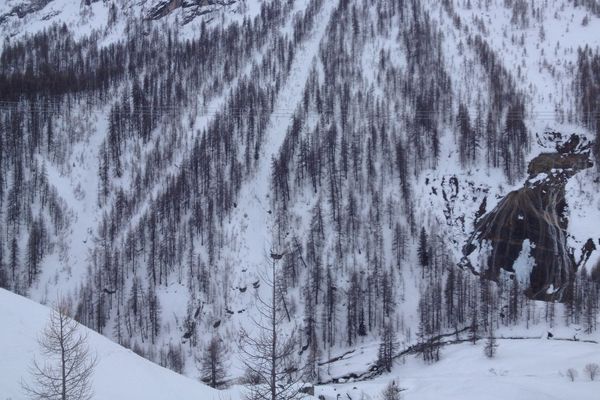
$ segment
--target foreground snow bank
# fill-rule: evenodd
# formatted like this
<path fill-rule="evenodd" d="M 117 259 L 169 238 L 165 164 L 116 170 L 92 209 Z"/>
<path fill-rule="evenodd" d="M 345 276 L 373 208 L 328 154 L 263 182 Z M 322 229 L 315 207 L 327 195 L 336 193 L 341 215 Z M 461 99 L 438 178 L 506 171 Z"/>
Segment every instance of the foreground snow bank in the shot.
<path fill-rule="evenodd" d="M 89 347 L 98 354 L 99 363 L 95 370 L 94 383 L 95 400 L 125 400 L 136 399 L 153 400 L 176 399 L 180 400 L 195 399 L 235 399 L 235 393 L 223 393 L 152 363 L 96 333 L 89 330 Z M 50 309 L 10 292 L 0 289 L 0 400 L 16 400 L 25 398 L 20 385 L 21 379 L 28 379 L 28 368 L 34 354 L 39 359 L 37 339 L 38 334 L 46 324 Z"/>
<path fill-rule="evenodd" d="M 441 361 L 432 365 L 425 365 L 420 358 L 409 356 L 404 364 L 399 363 L 392 373 L 378 378 L 370 382 L 359 382 L 317 387 L 316 394 L 324 396 L 327 400 L 336 399 L 339 394 L 342 399 L 352 399 L 379 400 L 381 392 L 390 381 L 395 380 L 403 390 L 402 395 L 403 400 L 437 400 L 441 399 L 472 400 L 552 400 L 559 399 L 598 400 L 600 391 L 600 378 L 592 383 L 583 371 L 587 363 L 600 363 L 600 345 L 592 343 L 549 340 L 542 339 L 524 340 L 498 339 L 498 350 L 497 357 L 493 359 L 486 358 L 483 353 L 484 340 L 475 345 L 468 343 L 443 347 Z M 565 373 L 570 367 L 578 371 L 578 377 L 572 383 Z M 353 362 L 361 362 L 358 358 Z"/>
<path fill-rule="evenodd" d="M 403 389 L 403 399 L 434 400 L 442 399 L 531 400 L 558 399 L 597 400 L 600 389 L 600 379 L 592 383 L 583 371 L 587 363 L 600 363 L 600 344 L 539 339 L 523 340 L 499 339 L 498 356 L 488 360 L 483 353 L 483 340 L 475 346 L 469 343 L 443 347 L 441 362 L 427 366 L 417 357 L 409 356 L 404 363 L 398 362 L 393 372 L 372 381 L 320 386 L 316 388 L 316 395 L 323 395 L 328 400 L 337 398 L 366 399 L 380 399 L 380 393 L 391 380 L 396 380 Z M 226 392 L 218 391 L 152 363 L 96 333 L 89 330 L 89 343 L 92 350 L 97 352 L 99 360 L 94 379 L 95 400 L 128 400 L 132 399 L 159 400 L 169 399 L 236 400 L 241 397 L 239 387 Z M 27 370 L 32 358 L 38 352 L 37 335 L 45 325 L 50 309 L 4 290 L 0 289 L 0 400 L 16 400 L 25 398 L 20 386 L 21 379 L 27 379 Z M 347 371 L 369 364 L 371 352 L 358 350 L 331 367 L 335 370 Z M 565 373 L 570 368 L 576 369 L 579 375 L 572 383 Z M 376 348 L 375 344 L 370 344 L 363 350 Z"/>

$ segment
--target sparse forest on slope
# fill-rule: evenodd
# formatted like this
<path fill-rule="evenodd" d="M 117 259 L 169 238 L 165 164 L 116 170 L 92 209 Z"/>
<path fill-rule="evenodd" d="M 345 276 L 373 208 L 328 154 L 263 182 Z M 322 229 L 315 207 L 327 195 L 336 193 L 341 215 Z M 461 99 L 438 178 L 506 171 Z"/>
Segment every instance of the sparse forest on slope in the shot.
<path fill-rule="evenodd" d="M 222 339 L 233 339 L 256 314 L 256 295 L 265 291 L 261 265 L 277 257 L 277 297 L 286 311 L 282 328 L 294 332 L 295 362 L 306 367 L 308 379 L 317 382 L 334 378 L 326 361 L 339 348 L 352 349 L 368 340 L 382 340 L 378 366 L 388 370 L 399 347 L 420 343 L 426 363 L 440 359 L 440 337 L 451 332 L 469 332 L 474 338 L 524 325 L 576 325 L 588 334 L 596 332 L 600 275 L 595 250 L 600 233 L 578 228 L 583 215 L 599 216 L 599 204 L 581 205 L 599 185 L 596 167 L 580 173 L 560 191 L 575 221 L 555 224 L 565 258 L 578 261 L 579 270 L 560 279 L 562 305 L 539 305 L 528 288 L 541 269 L 524 244 L 514 247 L 510 265 L 497 265 L 491 282 L 472 272 L 485 264 L 484 256 L 472 261 L 478 268 L 461 268 L 462 249 L 478 225 L 494 217 L 489 211 L 527 175 L 528 162 L 553 143 L 544 132 L 561 130 L 594 140 L 599 132 L 600 74 L 597 42 L 578 49 L 555 39 L 563 33 L 549 30 L 553 18 L 568 23 L 558 1 L 550 1 L 555 16 L 520 0 L 423 2 L 415 0 L 281 0 L 212 4 L 211 12 L 186 20 L 193 2 L 164 2 L 136 11 L 126 2 L 82 5 L 80 15 L 106 15 L 106 22 L 88 34 L 61 22 L 61 13 L 44 30 L 19 32 L 3 43 L 0 58 L 0 259 L 0 286 L 45 302 L 58 292 L 66 293 L 77 306 L 78 321 L 174 371 L 196 375 L 195 361 Z M 588 2 L 572 2 L 572 31 L 600 25 Z M 49 9 L 43 7 L 22 18 L 42 23 Z M 242 366 L 235 362 L 226 377 L 242 376 Z M 529 64 L 551 54 L 562 62 Z M 8 32 L 15 28 L 0 19 L 0 28 Z M 591 154 L 597 158 L 600 141 L 596 140 Z M 568 85 L 560 80 L 571 73 Z"/>

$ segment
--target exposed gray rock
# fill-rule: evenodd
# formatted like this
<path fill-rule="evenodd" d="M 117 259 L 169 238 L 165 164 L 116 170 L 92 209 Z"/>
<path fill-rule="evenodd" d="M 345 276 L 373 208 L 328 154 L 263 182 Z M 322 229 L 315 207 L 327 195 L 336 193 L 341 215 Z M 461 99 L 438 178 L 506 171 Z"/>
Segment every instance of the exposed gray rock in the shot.
<path fill-rule="evenodd" d="M 538 300 L 561 301 L 566 288 L 572 283 L 578 265 L 575 261 L 572 250 L 567 244 L 568 219 L 566 213 L 565 185 L 570 177 L 582 170 L 592 166 L 589 155 L 591 145 L 577 135 L 572 135 L 565 143 L 556 145 L 556 152 L 540 154 L 530 162 L 528 169 L 529 176 L 523 188 L 507 194 L 493 210 L 481 218 L 463 250 L 464 257 L 460 264 L 491 280 L 498 280 L 501 270 L 515 272 L 515 262 L 523 250 L 528 250 L 534 264 L 529 277 L 529 287 L 526 291 L 528 297 Z M 469 257 L 477 249 L 486 249 L 484 265 L 474 266 Z M 531 245 L 529 249 L 523 249 L 523 243 L 527 239 Z M 560 141 L 561 135 L 552 133 L 554 140 Z"/>
<path fill-rule="evenodd" d="M 23 18 L 27 15 L 41 10 L 53 0 L 31 0 L 31 1 L 20 4 L 14 7 L 7 13 L 0 15 L 0 24 L 4 23 L 8 18 L 12 16 L 16 16 L 19 18 Z"/>
<path fill-rule="evenodd" d="M 184 18 L 183 23 L 186 24 L 190 22 L 196 18 L 200 16 L 210 14 L 220 10 L 224 7 L 233 5 L 239 0 L 183 0 Z"/>
<path fill-rule="evenodd" d="M 163 0 L 154 5 L 150 10 L 147 15 L 148 19 L 156 20 L 164 17 L 168 15 L 172 12 L 181 7 L 183 2 L 182 0 Z"/>
<path fill-rule="evenodd" d="M 177 9 L 182 9 L 183 13 L 183 24 L 187 24 L 199 16 L 206 15 L 218 11 L 224 7 L 233 5 L 239 1 L 237 0 L 162 0 L 153 6 L 147 14 L 148 19 L 156 20 L 164 17 L 170 14 Z"/>

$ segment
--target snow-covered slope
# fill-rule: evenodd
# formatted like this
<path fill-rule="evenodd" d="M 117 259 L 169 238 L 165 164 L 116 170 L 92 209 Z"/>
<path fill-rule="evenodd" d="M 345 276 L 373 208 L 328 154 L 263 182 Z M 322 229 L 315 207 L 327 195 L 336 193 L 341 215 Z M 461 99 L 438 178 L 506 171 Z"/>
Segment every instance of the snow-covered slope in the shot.
<path fill-rule="evenodd" d="M 483 340 L 476 345 L 468 343 L 450 346 L 444 350 L 444 354 L 441 361 L 433 365 L 427 365 L 419 358 L 411 357 L 396 366 L 391 373 L 368 382 L 349 382 L 341 384 L 318 387 L 314 394 L 323 394 L 327 400 L 342 398 L 373 400 L 381 399 L 380 394 L 388 383 L 394 380 L 402 390 L 402 400 L 436 400 L 440 399 L 457 400 L 554 400 L 563 399 L 596 400 L 600 389 L 600 380 L 592 381 L 584 374 L 584 368 L 588 363 L 600 363 L 600 345 L 592 343 L 557 341 L 542 339 L 516 340 L 500 339 L 498 343 L 498 352 L 496 358 L 488 359 L 483 352 Z M 345 364 L 359 365 L 364 363 L 365 354 L 346 359 Z M 571 368 L 577 370 L 578 376 L 573 383 L 566 375 L 566 371 Z"/>
<path fill-rule="evenodd" d="M 577 70 L 577 46 L 597 47 L 600 20 L 572 2 L 548 0 L 544 9 L 521 8 L 514 22 L 513 12 L 523 0 L 449 1 L 351 0 L 242 0 L 220 8 L 184 24 L 186 6 L 197 0 L 33 1 L 46 6 L 22 16 L 10 12 L 24 1 L 12 0 L 0 4 L 0 33 L 5 36 L 0 95 L 0 215 L 7 228 L 0 230 L 0 285 L 46 304 L 59 292 L 73 298 L 79 318 L 90 327 L 172 369 L 163 354 L 174 349 L 187 361 L 179 371 L 194 377 L 195 361 L 213 335 L 231 343 L 256 315 L 256 295 L 266 288 L 259 275 L 272 249 L 284 254 L 278 266 L 289 325 L 297 327 L 299 348 L 298 363 L 317 362 L 367 343 L 374 357 L 381 330 L 392 323 L 404 345 L 417 343 L 416 331 L 430 322 L 423 309 L 435 304 L 437 317 L 423 337 L 487 322 L 506 328 L 518 325 L 568 325 L 595 336 L 598 308 L 595 285 L 585 275 L 578 281 L 576 299 L 561 315 L 523 297 L 529 270 L 519 267 L 517 285 L 507 280 L 493 287 L 497 297 L 489 308 L 477 277 L 455 266 L 475 223 L 523 179 L 527 162 L 546 149 L 534 140 L 547 129 L 593 136 L 573 114 L 579 101 L 573 83 Z M 591 168 L 573 178 L 566 187 L 571 223 L 567 240 L 577 259 L 585 242 L 600 235 L 591 220 L 599 219 L 597 169 Z M 240 377 L 233 344 L 226 355 L 233 361 L 227 378 Z M 595 267 L 599 252 L 593 252 L 586 268 Z M 161 17 L 147 19 L 149 10 L 156 10 Z M 425 263 L 417 248 L 429 254 Z M 520 129 L 507 129 L 516 119 Z"/>
<path fill-rule="evenodd" d="M 349 396 L 353 399 L 380 399 L 380 393 L 390 381 L 395 380 L 403 390 L 403 400 L 451 399 L 522 400 L 548 400 L 572 398 L 579 400 L 596 400 L 600 381 L 591 382 L 583 370 L 588 363 L 600 362 L 600 345 L 593 343 L 540 339 L 517 340 L 499 339 L 498 355 L 493 359 L 487 359 L 482 352 L 483 340 L 476 345 L 468 343 L 448 346 L 443 351 L 442 361 L 433 365 L 426 365 L 419 357 L 411 356 L 397 363 L 392 372 L 367 382 L 349 382 L 341 384 L 316 386 L 315 396 L 322 395 L 328 400 Z M 85 327 L 80 327 L 88 333 L 90 347 L 100 358 L 94 376 L 95 400 L 129 400 L 133 399 L 160 400 L 168 399 L 187 400 L 236 399 L 241 397 L 238 387 L 224 392 L 212 389 L 198 382 L 158 366 L 119 346 Z M 20 383 L 28 378 L 27 369 L 33 357 L 40 357 L 37 336 L 46 323 L 50 309 L 0 288 L 0 400 L 15 400 L 25 398 Z M 377 345 L 374 343 L 358 347 L 356 352 L 329 366 L 333 374 L 366 367 L 372 362 Z M 565 375 L 568 368 L 578 370 L 578 376 L 574 383 Z"/>
<path fill-rule="evenodd" d="M 90 349 L 98 355 L 99 362 L 95 370 L 93 381 L 94 399 L 101 400 L 127 400 L 138 399 L 155 400 L 176 399 L 180 400 L 217 399 L 223 398 L 223 393 L 161 367 L 112 342 L 99 334 L 81 326 L 80 329 L 88 333 Z M 0 288 L 0 400 L 14 400 L 26 398 L 20 384 L 22 380 L 26 381 L 29 377 L 27 372 L 34 356 L 41 360 L 37 340 L 38 336 L 46 324 L 50 310 L 45 307 Z M 234 398 L 235 392 L 227 393 L 228 398 Z"/>
<path fill-rule="evenodd" d="M 546 131 L 557 131 L 567 134 L 576 133 L 593 137 L 595 133 L 586 129 L 578 118 L 581 107 L 576 89 L 578 49 L 587 48 L 598 49 L 600 45 L 600 19 L 580 1 L 549 0 L 539 4 L 535 1 L 522 8 L 523 1 L 488 0 L 484 1 L 429 2 L 432 17 L 445 33 L 444 41 L 446 60 L 450 73 L 458 84 L 454 88 L 457 97 L 468 104 L 471 116 L 481 100 L 485 102 L 489 94 L 489 82 L 499 77 L 486 75 L 485 69 L 478 65 L 478 57 L 472 45 L 474 37 L 480 37 L 497 56 L 501 65 L 510 75 L 516 89 L 524 96 L 526 111 L 525 121 L 530 137 L 530 146 L 525 157 L 529 161 L 542 152 L 554 151 L 544 140 L 538 140 Z M 570 210 L 569 243 L 573 248 L 576 258 L 580 257 L 583 244 L 591 237 L 597 239 L 598 231 L 587 221 L 600 218 L 600 206 L 593 194 L 597 192 L 597 186 L 590 183 L 595 179 L 596 169 L 591 169 L 576 176 L 570 181 L 566 195 Z M 476 187 L 490 183 L 504 185 L 503 179 L 474 167 L 468 172 Z M 600 260 L 599 252 L 595 252 L 591 257 L 588 265 L 593 266 Z M 487 147 L 487 143 L 481 146 L 483 150 Z M 444 3 L 453 4 L 444 8 Z M 504 195 L 511 189 L 507 186 Z M 469 215 L 475 214 L 471 208 Z M 493 201 L 487 205 L 493 207 Z"/>

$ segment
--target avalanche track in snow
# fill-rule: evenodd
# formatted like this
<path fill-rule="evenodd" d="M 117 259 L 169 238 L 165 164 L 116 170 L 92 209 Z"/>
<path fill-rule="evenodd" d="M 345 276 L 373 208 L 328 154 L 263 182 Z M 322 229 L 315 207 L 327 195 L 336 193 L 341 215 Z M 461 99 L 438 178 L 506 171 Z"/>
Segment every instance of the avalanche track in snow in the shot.
<path fill-rule="evenodd" d="M 265 264 L 268 260 L 268 255 L 272 245 L 274 230 L 271 206 L 271 167 L 272 159 L 277 155 L 286 135 L 287 129 L 292 119 L 293 110 L 300 101 L 303 93 L 304 87 L 311 69 L 313 59 L 318 55 L 319 45 L 326 31 L 330 17 L 336 6 L 335 2 L 325 1 L 322 9 L 316 19 L 314 29 L 311 35 L 295 54 L 290 73 L 276 100 L 274 107 L 275 112 L 271 114 L 268 129 L 266 133 L 257 170 L 253 178 L 244 183 L 238 197 L 239 203 L 232 214 L 229 225 L 225 228 L 240 246 L 236 254 L 234 268 L 245 269 L 256 272 L 260 272 L 260 266 Z"/>

